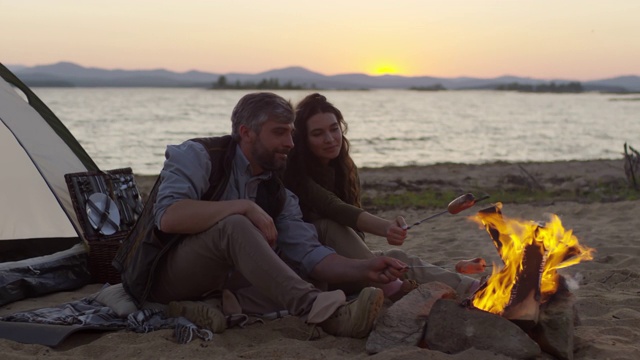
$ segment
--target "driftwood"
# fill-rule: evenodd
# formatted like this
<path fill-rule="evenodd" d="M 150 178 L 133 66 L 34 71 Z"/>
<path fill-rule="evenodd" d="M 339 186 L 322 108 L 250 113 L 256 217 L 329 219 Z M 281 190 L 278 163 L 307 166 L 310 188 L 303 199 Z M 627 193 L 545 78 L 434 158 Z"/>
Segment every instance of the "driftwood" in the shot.
<path fill-rule="evenodd" d="M 624 150 L 625 162 L 624 167 L 626 176 L 630 185 L 634 187 L 635 190 L 640 190 L 639 180 L 637 175 L 640 175 L 640 157 L 640 153 L 632 147 L 626 143 L 624 145 Z"/>
<path fill-rule="evenodd" d="M 520 164 L 517 165 L 520 169 L 531 181 L 529 182 L 530 186 L 529 185 L 530 189 L 532 189 L 536 188 L 540 190 L 544 190 L 544 186 L 541 185 L 532 174 L 531 174 Z"/>

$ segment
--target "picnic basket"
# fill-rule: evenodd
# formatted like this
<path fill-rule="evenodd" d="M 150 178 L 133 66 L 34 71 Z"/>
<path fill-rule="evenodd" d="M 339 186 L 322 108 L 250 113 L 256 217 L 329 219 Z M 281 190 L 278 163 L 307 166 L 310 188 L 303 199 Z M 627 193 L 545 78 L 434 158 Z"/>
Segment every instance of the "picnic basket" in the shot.
<path fill-rule="evenodd" d="M 116 284 L 121 282 L 119 272 L 111 265 L 112 261 L 125 238 L 133 227 L 143 208 L 143 202 L 130 167 L 105 171 L 93 171 L 65 174 L 65 181 L 68 187 L 75 212 L 76 212 L 83 236 L 89 248 L 89 257 L 88 264 L 93 282 Z"/>

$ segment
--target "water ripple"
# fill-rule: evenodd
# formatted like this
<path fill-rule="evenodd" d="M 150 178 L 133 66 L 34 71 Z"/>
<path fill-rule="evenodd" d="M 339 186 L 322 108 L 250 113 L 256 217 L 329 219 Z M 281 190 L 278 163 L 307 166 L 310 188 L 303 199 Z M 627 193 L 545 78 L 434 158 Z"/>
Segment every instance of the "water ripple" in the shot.
<path fill-rule="evenodd" d="M 595 93 L 575 94 L 525 94 L 509 92 L 473 91 L 421 92 L 401 90 L 374 90 L 370 91 L 324 91 L 327 98 L 340 108 L 348 123 L 353 156 L 358 166 L 377 167 L 392 165 L 422 165 L 442 162 L 477 163 L 497 161 L 538 161 L 608 159 L 621 157 L 623 142 L 634 144 L 640 133 L 640 101 L 610 101 L 610 96 Z M 157 174 L 161 169 L 166 145 L 178 143 L 193 137 L 222 135 L 230 132 L 230 115 L 235 103 L 246 93 L 242 91 L 211 91 L 199 89 L 109 88 L 35 88 L 35 92 L 60 118 L 103 170 L 128 166 L 142 174 Z M 295 103 L 307 95 L 307 91 L 282 91 L 281 95 Z"/>

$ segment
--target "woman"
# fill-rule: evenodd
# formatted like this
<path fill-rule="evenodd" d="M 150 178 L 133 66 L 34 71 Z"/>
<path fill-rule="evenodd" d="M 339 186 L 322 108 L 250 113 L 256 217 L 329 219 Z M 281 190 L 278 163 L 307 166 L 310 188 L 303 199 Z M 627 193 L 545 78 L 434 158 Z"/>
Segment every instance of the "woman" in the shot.
<path fill-rule="evenodd" d="M 360 186 L 357 169 L 349 154 L 349 141 L 343 136 L 347 130 L 347 125 L 340 111 L 330 103 L 321 95 L 316 93 L 308 96 L 301 101 L 296 108 L 296 115 L 294 140 L 295 146 L 289 156 L 288 170 L 285 175 L 285 184 L 300 197 L 300 204 L 307 220 L 314 222 L 319 219 L 329 219 L 358 231 L 363 239 L 363 232 L 385 237 L 390 245 L 402 245 L 407 235 L 405 220 L 400 216 L 392 221 L 375 216 L 360 208 Z"/>
<path fill-rule="evenodd" d="M 371 214 L 360 207 L 360 186 L 357 168 L 349 154 L 349 142 L 346 137 L 347 125 L 340 111 L 321 94 L 315 93 L 304 98 L 296 107 L 294 147 L 290 154 L 284 178 L 285 185 L 298 196 L 305 220 L 314 224 L 317 228 L 320 241 L 324 244 L 335 249 L 337 253 L 347 257 L 366 259 L 375 256 L 364 242 L 364 232 L 384 237 L 390 245 L 401 246 L 407 237 L 406 223 L 403 217 L 398 216 L 393 220 L 384 219 Z M 400 250 L 393 249 L 384 254 L 395 257 L 410 265 L 429 266 L 410 270 L 409 277 L 422 283 L 437 280 L 450 285 L 462 295 L 468 295 L 476 280 L 425 263 L 415 257 L 410 257 Z M 417 287 L 415 282 L 405 280 L 381 286 L 386 295 L 392 299 L 400 297 Z"/>

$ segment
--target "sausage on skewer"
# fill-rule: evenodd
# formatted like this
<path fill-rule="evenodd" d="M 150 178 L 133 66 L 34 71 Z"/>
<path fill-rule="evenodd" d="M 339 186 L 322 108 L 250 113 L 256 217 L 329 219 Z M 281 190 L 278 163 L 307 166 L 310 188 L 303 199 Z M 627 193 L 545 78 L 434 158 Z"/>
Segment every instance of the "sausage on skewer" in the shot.
<path fill-rule="evenodd" d="M 467 193 L 458 197 L 452 201 L 448 204 L 447 211 L 451 214 L 456 214 L 473 206 L 477 201 L 473 194 Z"/>
<path fill-rule="evenodd" d="M 468 260 L 462 260 L 455 264 L 455 268 L 456 272 L 464 274 L 476 274 L 484 272 L 487 266 L 486 261 L 482 258 L 475 258 Z"/>

